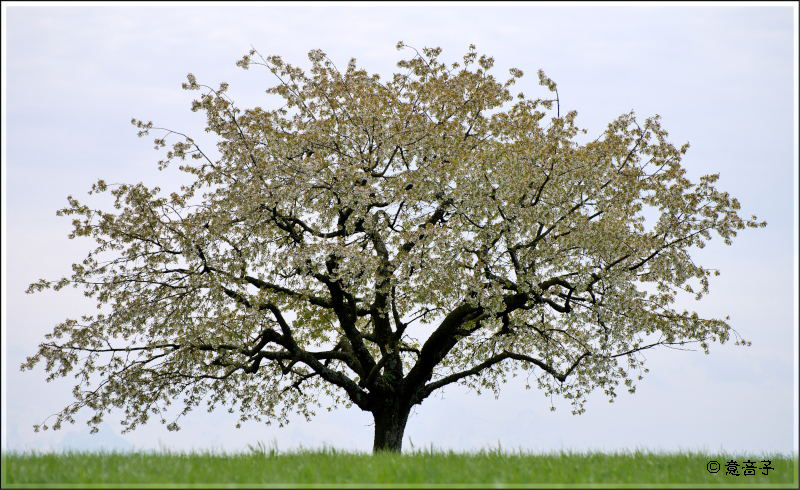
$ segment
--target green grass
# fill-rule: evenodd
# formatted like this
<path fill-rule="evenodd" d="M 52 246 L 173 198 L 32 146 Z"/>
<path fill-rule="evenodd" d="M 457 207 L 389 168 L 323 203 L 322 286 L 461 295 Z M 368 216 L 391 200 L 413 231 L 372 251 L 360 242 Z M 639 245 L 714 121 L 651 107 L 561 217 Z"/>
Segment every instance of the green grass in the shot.
<path fill-rule="evenodd" d="M 758 454 L 746 455 L 715 455 L 696 453 L 583 453 L 533 454 L 486 451 L 475 453 L 421 452 L 375 455 L 328 450 L 279 453 L 272 450 L 238 454 L 195 453 L 7 453 L 3 455 L 3 487 L 186 487 L 285 487 L 289 486 L 344 487 L 488 487 L 577 486 L 618 487 L 622 486 L 747 487 L 798 488 L 798 461 L 796 456 Z M 754 476 L 741 474 L 742 463 L 748 459 L 761 466 L 764 459 L 770 460 L 773 468 L 766 477 L 759 468 Z M 725 463 L 733 459 L 740 464 L 740 476 L 726 475 Z M 718 460 L 722 467 L 717 474 L 708 473 L 706 466 L 710 460 Z"/>

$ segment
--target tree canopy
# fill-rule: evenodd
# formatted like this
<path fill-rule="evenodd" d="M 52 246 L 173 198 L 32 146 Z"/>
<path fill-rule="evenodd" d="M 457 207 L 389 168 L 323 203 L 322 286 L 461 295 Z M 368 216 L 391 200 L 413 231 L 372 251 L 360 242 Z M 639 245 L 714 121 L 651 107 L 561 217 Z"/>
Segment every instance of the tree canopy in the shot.
<path fill-rule="evenodd" d="M 675 307 L 680 294 L 705 295 L 713 270 L 696 264 L 689 253 L 718 234 L 728 245 L 740 229 L 766 224 L 739 216 L 737 200 L 714 186 L 718 173 L 690 181 L 680 162 L 689 145 L 674 146 L 657 115 L 640 120 L 633 112 L 622 114 L 593 141 L 576 124 L 576 111 L 563 112 L 555 83 L 539 70 L 543 99 L 511 92 L 524 73 L 514 68 L 504 81 L 491 74 L 494 60 L 471 47 L 458 63 L 442 62 L 440 49 L 413 50 L 387 81 L 360 68 L 352 59 L 342 71 L 319 49 L 309 52 L 309 71 L 253 50 L 236 64 L 270 71 L 277 82 L 266 92 L 281 97 L 281 107 L 240 109 L 228 95 L 228 85 L 205 86 L 190 73 L 183 88 L 199 93 L 191 108 L 207 115 L 207 130 L 218 137 L 217 155 L 209 156 L 190 136 L 134 119 L 140 136 L 152 134 L 166 155 L 158 167 L 177 166 L 192 182 L 168 193 L 142 183 L 111 185 L 97 180 L 89 193 L 111 193 L 113 209 L 95 209 L 71 197 L 59 214 L 73 217 L 73 237 L 90 237 L 97 245 L 67 278 L 34 282 L 28 292 L 76 286 L 98 302 L 96 313 L 59 323 L 22 368 L 44 363 L 50 379 L 76 374 L 75 400 L 40 427 L 58 428 L 85 406 L 94 412 L 89 425 L 97 426 L 107 412 L 120 408 L 128 431 L 153 416 L 177 430 L 177 419 L 166 416 L 168 405 L 178 403 L 178 418 L 198 405 L 225 406 L 247 420 L 285 423 L 294 412 L 310 417 L 321 404 L 356 406 L 375 415 L 375 449 L 400 450 L 409 409 L 452 382 L 498 392 L 508 376 L 522 368 L 546 395 L 563 395 L 580 414 L 587 394 L 599 388 L 613 399 L 620 384 L 632 392 L 645 369 L 642 350 L 695 343 L 707 352 L 710 342 L 741 341 L 725 319 L 707 318 Z"/>

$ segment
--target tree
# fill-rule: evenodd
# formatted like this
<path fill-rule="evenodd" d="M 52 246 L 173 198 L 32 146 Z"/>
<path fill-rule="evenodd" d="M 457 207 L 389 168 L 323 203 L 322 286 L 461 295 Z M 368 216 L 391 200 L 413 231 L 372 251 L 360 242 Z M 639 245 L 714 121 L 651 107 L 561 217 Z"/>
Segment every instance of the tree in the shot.
<path fill-rule="evenodd" d="M 523 72 L 514 68 L 503 83 L 490 74 L 494 61 L 471 47 L 460 63 L 440 62 L 440 49 L 424 49 L 397 63 L 401 71 L 385 82 L 350 63 L 342 73 L 321 50 L 310 51 L 310 73 L 253 50 L 236 64 L 265 67 L 278 81 L 267 91 L 286 102 L 277 109 L 237 109 L 223 84 L 215 89 L 198 83 L 191 73 L 183 88 L 200 93 L 191 108 L 207 115 L 207 130 L 218 136 L 218 155 L 212 158 L 189 136 L 134 119 L 141 137 L 157 130 L 156 148 L 169 147 L 160 169 L 177 161 L 192 181 L 166 196 L 155 186 L 95 183 L 89 194 L 108 192 L 115 203 L 111 211 L 90 208 L 70 196 L 60 215 L 74 216 L 72 237 L 91 237 L 97 246 L 68 278 L 32 283 L 27 292 L 75 286 L 97 301 L 97 313 L 59 323 L 23 368 L 44 362 L 50 379 L 76 373 L 75 401 L 55 415 L 54 430 L 83 407 L 93 410 L 92 427 L 114 408 L 124 409 L 127 431 L 155 415 L 167 424 L 166 407 L 179 400 L 179 417 L 202 403 L 239 410 L 241 420 L 287 421 L 290 412 L 310 416 L 324 403 L 354 405 L 375 417 L 374 450 L 399 451 L 410 409 L 439 389 L 454 383 L 497 392 L 507 377 L 520 369 L 532 371 L 545 395 L 563 395 L 581 414 L 587 393 L 600 388 L 613 400 L 620 382 L 632 392 L 643 371 L 642 350 L 698 343 L 708 353 L 709 342 L 743 341 L 727 322 L 676 309 L 675 302 L 684 291 L 700 297 L 707 292 L 712 271 L 693 262 L 689 250 L 703 246 L 716 232 L 728 245 L 739 230 L 766 224 L 738 216 L 739 202 L 714 186 L 718 173 L 690 182 L 680 162 L 689 145 L 671 145 L 657 115 L 639 122 L 633 112 L 617 117 L 598 138 L 581 143 L 574 110 L 562 115 L 556 84 L 539 70 L 539 83 L 552 95 L 534 99 L 510 93 Z M 177 417 L 167 427 L 178 430 Z"/>

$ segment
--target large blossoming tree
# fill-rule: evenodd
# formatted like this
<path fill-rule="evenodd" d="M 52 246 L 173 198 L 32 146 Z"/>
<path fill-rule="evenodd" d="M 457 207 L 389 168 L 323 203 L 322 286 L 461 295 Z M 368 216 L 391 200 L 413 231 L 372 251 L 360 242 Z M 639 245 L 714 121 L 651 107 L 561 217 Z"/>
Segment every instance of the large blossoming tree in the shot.
<path fill-rule="evenodd" d="M 207 114 L 207 130 L 219 136 L 218 157 L 211 158 L 189 136 L 134 119 L 140 135 L 157 132 L 156 147 L 166 147 L 161 169 L 178 160 L 192 182 L 168 194 L 142 184 L 109 185 L 100 179 L 89 192 L 110 192 L 114 209 L 94 209 L 72 198 L 60 214 L 74 216 L 72 237 L 90 237 L 97 245 L 70 277 L 31 284 L 28 292 L 76 286 L 98 301 L 96 313 L 58 324 L 23 368 L 44 362 L 50 379 L 74 373 L 78 379 L 73 402 L 40 426 L 57 428 L 88 406 L 95 427 L 109 411 L 122 408 L 127 431 L 155 415 L 172 430 L 180 428 L 165 408 L 177 401 L 179 417 L 200 404 L 225 405 L 246 419 L 286 422 L 292 412 L 311 416 L 321 404 L 354 405 L 374 415 L 374 450 L 399 451 L 410 409 L 439 389 L 454 383 L 497 392 L 508 375 L 530 370 L 545 394 L 567 397 L 580 414 L 586 394 L 598 388 L 613 398 L 621 382 L 631 393 L 644 370 L 641 351 L 662 346 L 724 342 L 736 334 L 725 321 L 674 309 L 679 293 L 705 294 L 713 271 L 693 262 L 689 252 L 717 234 L 728 244 L 739 230 L 765 224 L 738 216 L 739 202 L 714 187 L 717 174 L 689 181 L 680 162 L 689 145 L 673 146 L 656 116 L 639 121 L 632 112 L 618 117 L 595 139 L 581 144 L 575 113 L 561 111 L 556 84 L 540 71 L 539 81 L 548 97 L 532 99 L 509 90 L 523 73 L 514 68 L 505 82 L 490 74 L 494 60 L 470 48 L 460 63 L 442 63 L 439 49 L 412 50 L 389 81 L 358 68 L 353 59 L 342 72 L 322 51 L 309 52 L 310 72 L 252 51 L 237 64 L 246 69 L 259 64 L 274 75 L 277 83 L 267 91 L 286 101 L 282 107 L 240 110 L 226 94 L 227 83 L 215 89 L 198 83 L 191 73 L 183 88 L 200 92 L 191 109 Z"/>

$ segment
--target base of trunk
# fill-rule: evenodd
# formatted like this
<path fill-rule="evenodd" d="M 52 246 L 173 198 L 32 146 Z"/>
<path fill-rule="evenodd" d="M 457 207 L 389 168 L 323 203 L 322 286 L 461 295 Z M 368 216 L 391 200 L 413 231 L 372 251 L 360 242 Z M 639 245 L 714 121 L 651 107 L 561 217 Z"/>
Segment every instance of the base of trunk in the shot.
<path fill-rule="evenodd" d="M 400 452 L 402 448 L 402 442 L 405 428 L 409 415 L 410 409 L 403 406 L 398 403 L 390 403 L 380 409 L 373 412 L 375 427 L 373 452 Z"/>

